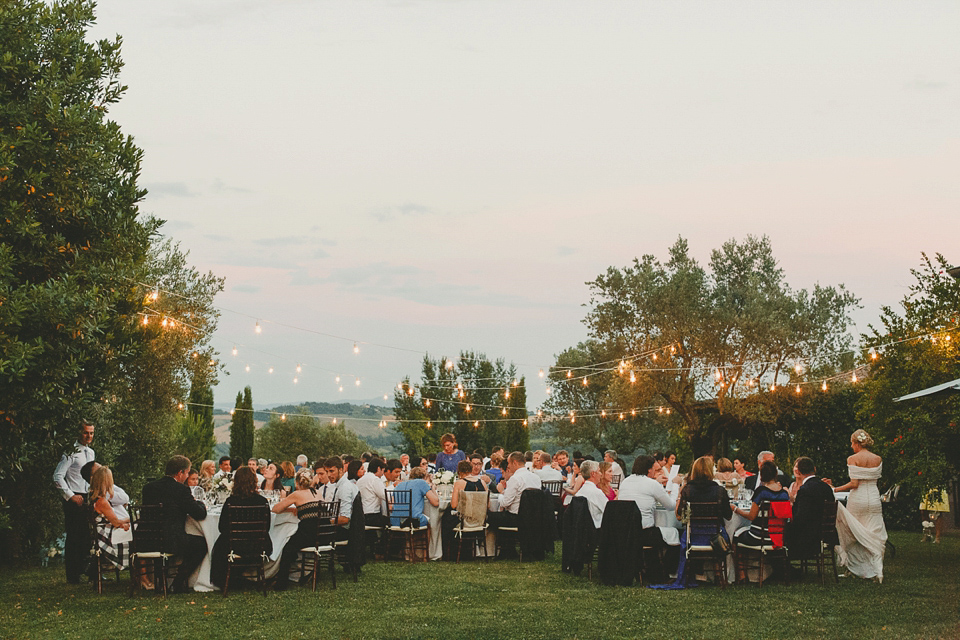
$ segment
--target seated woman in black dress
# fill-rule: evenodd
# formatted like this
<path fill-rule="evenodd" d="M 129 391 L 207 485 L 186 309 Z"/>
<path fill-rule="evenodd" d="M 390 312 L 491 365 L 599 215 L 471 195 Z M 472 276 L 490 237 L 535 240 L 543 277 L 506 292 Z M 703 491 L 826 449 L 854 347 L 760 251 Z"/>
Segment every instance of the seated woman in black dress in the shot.
<path fill-rule="evenodd" d="M 289 575 L 290 569 L 301 548 L 311 547 L 316 543 L 318 518 L 320 505 L 317 493 L 313 488 L 313 473 L 308 469 L 302 469 L 295 474 L 296 489 L 272 508 L 275 513 L 280 513 L 289 509 L 295 510 L 299 520 L 298 529 L 284 546 L 279 564 L 275 587 L 276 591 L 284 591 L 289 585 Z"/>
<path fill-rule="evenodd" d="M 442 540 L 445 552 L 449 551 L 453 542 L 453 530 L 459 522 L 459 515 L 456 510 L 460 500 L 460 494 L 464 491 L 487 491 L 487 486 L 478 475 L 474 473 L 472 464 L 468 459 L 458 462 L 457 469 L 458 478 L 453 487 L 450 508 L 443 513 L 441 521 Z M 448 559 L 452 556 L 449 552 Z"/>
<path fill-rule="evenodd" d="M 735 535 L 734 541 L 737 545 L 744 544 L 751 546 L 771 545 L 766 518 L 758 517 L 759 507 L 763 502 L 782 502 L 789 501 L 789 494 L 778 481 L 778 474 L 776 464 L 768 460 L 760 464 L 758 486 L 752 497 L 752 504 L 749 512 L 736 508 L 734 509 L 737 514 L 751 521 L 750 527 L 739 530 Z"/>
<path fill-rule="evenodd" d="M 257 480 L 256 475 L 248 466 L 243 466 L 235 473 L 232 493 L 223 504 L 219 522 L 220 535 L 215 544 L 211 556 L 211 582 L 218 587 L 222 588 L 226 577 L 227 567 L 227 557 L 230 551 L 230 532 L 233 519 L 232 507 L 262 506 L 262 517 L 268 530 L 270 525 L 270 510 L 266 499 L 257 493 Z M 265 540 L 265 551 L 268 555 L 272 553 L 272 541 L 268 534 Z M 256 514 L 261 515 L 259 510 Z"/>

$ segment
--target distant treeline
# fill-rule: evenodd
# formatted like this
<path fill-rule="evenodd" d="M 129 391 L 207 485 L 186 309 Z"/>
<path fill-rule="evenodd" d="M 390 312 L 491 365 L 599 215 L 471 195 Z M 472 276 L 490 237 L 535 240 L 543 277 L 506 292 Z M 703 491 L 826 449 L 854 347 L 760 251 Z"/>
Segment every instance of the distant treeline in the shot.
<path fill-rule="evenodd" d="M 306 402 L 299 405 L 281 405 L 268 410 L 254 412 L 254 421 L 269 421 L 271 411 L 277 413 L 319 415 L 331 415 L 357 418 L 378 419 L 386 415 L 392 415 L 394 409 L 390 408 L 370 405 L 356 405 L 349 403 Z"/>

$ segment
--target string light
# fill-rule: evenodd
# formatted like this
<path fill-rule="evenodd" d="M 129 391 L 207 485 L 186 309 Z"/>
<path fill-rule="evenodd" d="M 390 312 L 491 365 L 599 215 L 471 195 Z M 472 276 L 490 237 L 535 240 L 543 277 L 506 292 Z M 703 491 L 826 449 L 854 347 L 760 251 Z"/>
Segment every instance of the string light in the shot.
<path fill-rule="evenodd" d="M 286 415 L 284 412 L 281 416 L 281 421 L 286 421 Z"/>
<path fill-rule="evenodd" d="M 293 383 L 296 384 L 298 383 L 298 378 L 296 377 L 293 378 Z"/>
<path fill-rule="evenodd" d="M 430 407 L 431 405 L 431 401 L 428 397 L 428 399 L 425 399 L 425 405 L 426 407 Z"/>
<path fill-rule="evenodd" d="M 528 423 L 527 419 L 524 419 L 522 423 L 522 426 L 526 427 L 528 424 Z"/>
<path fill-rule="evenodd" d="M 506 416 L 507 414 L 507 409 L 504 407 L 501 412 L 502 414 L 502 415 Z"/>
<path fill-rule="evenodd" d="M 632 370 L 630 373 L 630 383 L 632 384 L 636 383 L 636 376 L 634 372 Z"/>
<path fill-rule="evenodd" d="M 257 334 L 261 334 L 262 330 L 262 329 L 260 324 L 258 320 L 255 325 L 255 333 Z"/>
<path fill-rule="evenodd" d="M 854 383 L 854 384 L 858 382 L 858 379 L 855 371 L 854 371 L 851 377 L 851 382 Z"/>
<path fill-rule="evenodd" d="M 245 366 L 245 371 L 249 373 L 250 371 L 250 366 L 248 365 Z"/>
<path fill-rule="evenodd" d="M 234 416 L 235 412 L 234 408 L 229 410 L 229 415 Z"/>
<path fill-rule="evenodd" d="M 519 384 L 518 380 L 515 377 L 512 382 L 512 385 L 515 387 L 517 387 Z"/>
<path fill-rule="evenodd" d="M 582 384 L 586 387 L 587 385 L 588 387 L 588 378 L 585 376 L 584 376 Z"/>
<path fill-rule="evenodd" d="M 181 401 L 177 406 L 178 410 L 182 410 L 184 409 L 184 405 Z"/>
<path fill-rule="evenodd" d="M 510 398 L 510 392 L 509 390 L 510 389 L 506 390 L 504 395 L 506 400 Z"/>
<path fill-rule="evenodd" d="M 271 366 L 268 370 L 268 373 L 271 374 L 274 372 L 274 368 L 272 367 Z"/>
<path fill-rule="evenodd" d="M 359 387 L 361 383 L 361 381 L 358 377 L 356 380 L 355 378 L 355 386 Z"/>
<path fill-rule="evenodd" d="M 797 374 L 800 374 L 802 371 L 802 366 L 800 362 L 796 362 L 794 369 Z"/>
<path fill-rule="evenodd" d="M 540 378 L 544 378 L 544 370 L 541 368 L 539 371 L 538 375 Z"/>
<path fill-rule="evenodd" d="M 168 321 L 166 317 L 164 317 L 161 322 L 161 326 L 164 327 L 165 327 L 168 325 Z"/>
<path fill-rule="evenodd" d="M 409 395 L 412 396 L 415 394 L 414 388 L 411 386 L 408 390 Z M 342 386 L 341 389 L 342 391 Z"/>
<path fill-rule="evenodd" d="M 298 363 L 296 367 L 296 372 L 299 373 L 302 371 L 302 368 L 300 364 Z"/>
<path fill-rule="evenodd" d="M 232 354 L 233 356 L 237 356 L 238 354 L 238 350 L 236 346 L 234 346 L 232 350 Z"/>
<path fill-rule="evenodd" d="M 341 378 L 338 374 L 335 378 L 335 381 L 338 385 L 341 381 Z"/>
<path fill-rule="evenodd" d="M 427 421 L 426 426 L 426 427 L 428 430 L 432 428 L 432 425 L 430 421 Z"/>
<path fill-rule="evenodd" d="M 384 394 L 383 398 L 386 402 L 388 399 L 388 395 L 386 394 Z"/>
<path fill-rule="evenodd" d="M 566 378 L 571 378 L 572 376 L 572 371 L 568 369 Z"/>
<path fill-rule="evenodd" d="M 147 315 L 144 315 L 142 320 L 142 324 L 144 325 L 148 325 L 149 323 L 149 319 Z"/>
<path fill-rule="evenodd" d="M 472 408 L 470 404 L 467 404 L 465 408 L 466 413 L 467 412 L 470 412 Z"/>
<path fill-rule="evenodd" d="M 772 392 L 776 391 L 776 385 L 774 382 L 772 385 L 771 383 L 770 391 Z"/>
<path fill-rule="evenodd" d="M 479 421 L 475 421 L 473 424 L 473 425 L 475 429 L 479 427 Z"/>
<path fill-rule="evenodd" d="M 827 391 L 828 389 L 827 381 L 825 380 L 824 380 L 821 387 L 822 391 Z"/>
<path fill-rule="evenodd" d="M 797 394 L 800 394 L 801 392 L 801 388 L 799 384 L 797 384 L 795 390 Z"/>
<path fill-rule="evenodd" d="M 353 347 L 353 352 L 354 354 L 358 354 L 359 352 L 359 348 L 357 343 L 355 341 Z"/>
<path fill-rule="evenodd" d="M 452 370 L 454 367 L 454 363 L 451 359 L 447 359 L 445 363 L 445 368 L 448 370 Z"/>
<path fill-rule="evenodd" d="M 607 415 L 605 410 L 602 410 L 601 415 L 601 417 L 605 418 L 606 416 Z"/>

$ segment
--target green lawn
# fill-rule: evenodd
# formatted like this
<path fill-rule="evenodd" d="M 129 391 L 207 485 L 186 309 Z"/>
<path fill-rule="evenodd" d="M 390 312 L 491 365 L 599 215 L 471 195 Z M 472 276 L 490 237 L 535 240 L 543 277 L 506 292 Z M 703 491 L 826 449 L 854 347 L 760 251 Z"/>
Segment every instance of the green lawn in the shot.
<path fill-rule="evenodd" d="M 130 637 L 192 638 L 387 637 L 578 637 L 725 638 L 960 638 L 960 576 L 960 538 L 944 536 L 943 545 L 919 544 L 919 534 L 894 533 L 891 537 L 899 549 L 895 559 L 888 558 L 883 585 L 848 577 L 822 587 L 812 574 L 801 584 L 730 587 L 724 592 L 712 586 L 686 591 L 659 592 L 644 588 L 611 588 L 560 572 L 558 558 L 535 564 L 511 562 L 409 565 L 395 562 L 367 564 L 357 585 L 344 575 L 333 592 L 326 581 L 315 593 L 304 587 L 280 593 L 235 592 L 225 599 L 219 594 L 126 597 L 126 589 L 111 583 L 106 594 L 99 596 L 87 585 L 72 587 L 65 583 L 62 568 L 0 572 L 0 636 L 13 638 Z"/>

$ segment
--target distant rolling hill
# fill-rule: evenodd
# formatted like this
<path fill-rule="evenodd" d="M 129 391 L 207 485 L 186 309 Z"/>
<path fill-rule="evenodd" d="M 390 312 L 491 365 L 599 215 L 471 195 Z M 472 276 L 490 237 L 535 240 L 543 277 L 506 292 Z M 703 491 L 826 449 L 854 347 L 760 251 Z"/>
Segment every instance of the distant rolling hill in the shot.
<path fill-rule="evenodd" d="M 260 429 L 268 420 L 271 412 L 292 414 L 303 413 L 318 417 L 322 424 L 335 419 L 349 430 L 366 439 L 373 438 L 378 439 L 383 436 L 395 433 L 389 428 L 394 421 L 393 408 L 365 404 L 359 405 L 344 403 L 307 402 L 297 405 L 281 405 L 268 409 L 254 411 L 254 429 Z M 218 443 L 229 443 L 229 428 L 233 418 L 228 413 L 217 410 L 214 414 L 215 436 Z M 378 426 L 381 420 L 388 421 L 388 427 L 383 429 Z"/>

